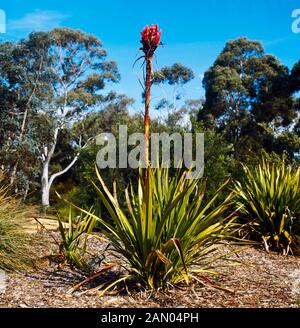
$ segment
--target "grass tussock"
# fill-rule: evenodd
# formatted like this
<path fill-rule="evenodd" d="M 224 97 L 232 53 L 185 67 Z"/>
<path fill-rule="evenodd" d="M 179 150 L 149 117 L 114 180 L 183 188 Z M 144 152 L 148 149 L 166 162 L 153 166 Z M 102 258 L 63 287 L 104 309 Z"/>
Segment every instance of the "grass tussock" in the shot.
<path fill-rule="evenodd" d="M 9 195 L 7 187 L 2 186 L 0 189 L 0 269 L 11 270 L 22 270 L 29 269 L 33 264 L 33 251 L 30 247 L 33 241 L 33 237 L 25 233 L 22 225 L 26 216 L 26 209 L 20 205 L 16 198 Z M 0 176 L 0 186 L 2 180 Z"/>

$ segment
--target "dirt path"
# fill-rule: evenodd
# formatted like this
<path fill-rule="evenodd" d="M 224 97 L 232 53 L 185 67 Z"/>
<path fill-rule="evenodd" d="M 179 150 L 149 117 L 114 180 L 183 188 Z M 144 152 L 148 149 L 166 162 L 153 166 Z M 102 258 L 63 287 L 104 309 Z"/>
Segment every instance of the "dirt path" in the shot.
<path fill-rule="evenodd" d="M 28 207 L 27 214 L 28 212 L 27 216 L 23 225 L 24 231 L 29 234 L 34 234 L 38 232 L 49 231 L 56 231 L 58 228 L 58 220 L 56 215 L 49 213 L 51 214 L 44 214 L 40 212 L 39 208 L 35 206 L 30 206 L 32 207 Z"/>

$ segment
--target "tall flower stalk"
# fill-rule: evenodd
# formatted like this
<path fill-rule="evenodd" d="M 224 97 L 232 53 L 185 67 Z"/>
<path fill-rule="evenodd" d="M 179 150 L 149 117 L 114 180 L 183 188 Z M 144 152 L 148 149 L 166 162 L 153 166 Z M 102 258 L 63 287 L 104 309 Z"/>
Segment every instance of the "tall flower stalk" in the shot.
<path fill-rule="evenodd" d="M 141 35 L 141 40 L 142 46 L 141 50 L 144 52 L 145 58 L 146 69 L 145 90 L 145 104 L 144 123 L 145 145 L 145 150 L 144 157 L 147 168 L 150 164 L 149 156 L 150 140 L 150 109 L 151 95 L 152 73 L 153 69 L 152 66 L 152 62 L 155 51 L 159 45 L 162 33 L 162 30 L 158 30 L 158 24 L 150 26 L 151 27 L 147 26 L 142 30 Z M 146 174 L 144 179 L 147 179 Z"/>
<path fill-rule="evenodd" d="M 146 65 L 145 96 L 145 149 L 146 169 L 140 173 L 137 183 L 137 189 L 132 185 L 124 191 L 126 202 L 119 202 L 115 194 L 110 192 L 96 167 L 97 174 L 101 187 L 93 183 L 105 208 L 111 220 L 105 220 L 102 216 L 98 217 L 82 208 L 76 207 L 88 216 L 94 218 L 105 228 L 103 231 L 109 239 L 117 256 L 119 255 L 128 267 L 128 274 L 122 275 L 105 286 L 102 291 L 102 295 L 108 290 L 123 281 L 130 280 L 137 282 L 145 288 L 166 290 L 170 286 L 184 283 L 189 284 L 191 279 L 198 281 L 207 281 L 207 277 L 201 277 L 201 273 L 214 273 L 212 269 L 216 260 L 221 258 L 221 254 L 212 255 L 213 251 L 217 250 L 231 232 L 234 225 L 232 217 L 235 213 L 227 216 L 231 203 L 231 194 L 223 203 L 215 204 L 227 182 L 221 186 L 211 199 L 204 198 L 206 183 L 205 179 L 186 179 L 188 171 L 184 172 L 177 170 L 171 179 L 169 169 L 160 167 L 156 168 L 151 167 L 149 158 L 150 116 L 150 108 L 152 76 L 152 61 L 155 51 L 160 43 L 161 33 L 156 24 L 141 31 L 141 41 Z M 111 267 L 106 266 L 101 272 Z"/>

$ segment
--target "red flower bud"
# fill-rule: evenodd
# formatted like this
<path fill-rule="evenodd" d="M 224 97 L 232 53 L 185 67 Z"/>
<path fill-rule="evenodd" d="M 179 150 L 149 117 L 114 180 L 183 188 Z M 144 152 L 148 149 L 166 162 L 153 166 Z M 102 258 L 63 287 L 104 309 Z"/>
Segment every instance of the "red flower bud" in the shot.
<path fill-rule="evenodd" d="M 141 34 L 141 42 L 143 46 L 142 49 L 144 52 L 146 56 L 153 56 L 154 53 L 157 47 L 160 43 L 161 36 L 162 34 L 162 30 L 158 31 L 158 24 L 154 25 L 153 23 L 153 25 L 145 27 L 140 34 Z"/>

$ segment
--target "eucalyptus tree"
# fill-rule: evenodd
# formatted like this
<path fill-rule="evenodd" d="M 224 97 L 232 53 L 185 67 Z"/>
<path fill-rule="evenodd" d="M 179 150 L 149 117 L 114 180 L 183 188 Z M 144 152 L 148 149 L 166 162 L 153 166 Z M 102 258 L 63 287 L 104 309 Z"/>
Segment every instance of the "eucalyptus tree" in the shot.
<path fill-rule="evenodd" d="M 45 33 L 37 33 L 34 35 L 30 35 L 28 39 L 16 43 L 6 42 L 0 44 L 0 109 L 1 107 L 0 133 L 1 165 L 8 173 L 10 180 L 10 184 L 14 187 L 16 191 L 28 191 L 30 179 L 37 173 L 37 165 L 34 164 L 37 153 L 37 140 L 34 136 L 35 126 L 31 124 L 33 116 L 37 115 L 42 99 L 47 97 L 48 91 L 45 81 L 47 75 L 43 68 L 48 57 L 47 50 L 47 38 Z"/>
<path fill-rule="evenodd" d="M 27 175 L 31 169 L 31 179 L 35 179 L 40 170 L 42 204 L 48 207 L 50 189 L 55 179 L 66 172 L 75 164 L 81 151 L 86 145 L 87 139 L 83 142 L 81 136 L 77 135 L 77 140 L 72 142 L 72 147 L 76 151 L 66 155 L 69 161 L 66 166 L 55 172 L 49 167 L 57 149 L 57 144 L 60 133 L 71 128 L 73 124 L 91 110 L 104 102 L 111 101 L 117 96 L 113 93 L 106 94 L 102 92 L 107 83 L 119 81 L 119 75 L 115 61 L 106 61 L 107 53 L 100 40 L 96 37 L 77 30 L 63 28 L 53 30 L 49 32 L 35 32 L 30 34 L 28 38 L 15 43 L 7 42 L 0 44 L 0 102 L 1 112 L 0 132 L 1 166 L 9 173 L 11 185 L 17 185 L 18 177 Z"/>
<path fill-rule="evenodd" d="M 294 92 L 299 92 L 300 90 L 300 59 L 293 67 L 291 71 L 290 78 L 290 83 L 291 91 Z"/>
<path fill-rule="evenodd" d="M 116 62 L 106 60 L 107 54 L 106 50 L 102 46 L 101 41 L 96 37 L 77 30 L 64 28 L 62 29 L 55 29 L 48 33 L 49 45 L 47 50 L 49 58 L 48 64 L 45 68 L 49 75 L 50 91 L 51 99 L 45 104 L 44 111 L 45 116 L 51 124 L 49 138 L 41 144 L 40 154 L 42 161 L 41 186 L 42 196 L 42 205 L 47 207 L 49 204 L 49 199 L 50 189 L 55 179 L 68 171 L 77 161 L 81 151 L 88 145 L 89 139 L 83 143 L 81 135 L 73 145 L 75 149 L 75 155 L 70 156 L 69 163 L 66 167 L 57 172 L 50 174 L 49 167 L 52 159 L 55 153 L 59 134 L 62 130 L 69 127 L 92 109 L 107 101 L 111 100 L 112 94 L 104 95 L 102 91 L 105 87 L 107 82 L 117 82 L 119 78 Z"/>
<path fill-rule="evenodd" d="M 176 63 L 171 66 L 166 66 L 154 72 L 152 78 L 152 83 L 157 86 L 168 85 L 170 90 L 164 90 L 164 97 L 159 100 L 156 104 L 155 109 L 158 110 L 162 110 L 166 111 L 166 115 L 163 115 L 165 124 L 170 127 L 171 131 L 177 128 L 180 129 L 184 126 L 186 122 L 187 114 L 186 108 L 182 106 L 184 95 L 184 85 L 191 81 L 194 77 L 194 72 L 189 68 L 179 63 Z"/>
<path fill-rule="evenodd" d="M 179 63 L 176 63 L 171 66 L 166 66 L 161 68 L 161 69 L 154 72 L 152 78 L 152 83 L 156 85 L 166 84 L 172 87 L 172 94 L 170 99 L 164 98 L 156 105 L 157 109 L 168 107 L 176 110 L 176 101 L 182 99 L 183 90 L 183 86 L 189 82 L 194 78 L 194 72 L 189 68 Z"/>
<path fill-rule="evenodd" d="M 277 130 L 283 128 L 289 128 L 290 124 L 294 122 L 296 115 L 295 107 L 296 102 L 289 84 L 289 69 L 273 56 L 265 54 L 263 47 L 259 42 L 244 38 L 227 42 L 223 50 L 214 63 L 204 75 L 203 84 L 205 89 L 206 99 L 203 108 L 199 112 L 199 119 L 206 127 L 215 128 L 220 131 L 224 131 L 229 142 L 234 144 L 235 150 L 255 146 L 263 143 L 264 135 L 266 131 L 264 127 L 274 126 Z M 245 140 L 251 142 L 246 145 Z"/>

